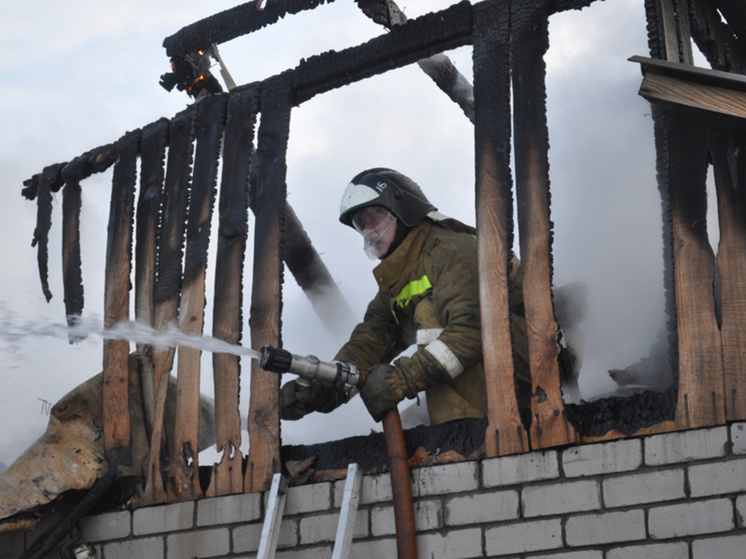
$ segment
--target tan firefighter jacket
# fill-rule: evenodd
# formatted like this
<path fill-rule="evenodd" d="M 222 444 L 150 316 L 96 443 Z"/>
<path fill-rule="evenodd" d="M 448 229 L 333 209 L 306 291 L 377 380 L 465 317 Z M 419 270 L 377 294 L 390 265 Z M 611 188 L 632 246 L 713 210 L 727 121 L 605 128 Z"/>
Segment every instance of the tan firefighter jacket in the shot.
<path fill-rule="evenodd" d="M 400 246 L 373 270 L 380 291 L 368 306 L 362 323 L 357 325 L 350 338 L 334 358 L 339 361 L 352 363 L 364 370 L 378 363 L 388 363 L 405 349 L 416 342 L 418 348 L 411 356 L 399 358 L 394 364 L 408 373 L 413 385 L 408 388 L 407 397 L 414 398 L 419 391 L 425 390 L 429 417 L 433 425 L 459 419 L 484 417 L 487 410 L 485 382 L 482 353 L 478 279 L 477 246 L 474 230 L 452 219 L 436 222 L 426 219 L 409 233 Z M 524 317 L 512 314 L 515 362 L 518 375 L 529 379 Z M 520 283 L 520 277 L 515 264 L 513 276 Z M 520 284 L 514 291 L 520 300 Z M 522 306 L 522 301 L 517 299 L 516 304 Z"/>

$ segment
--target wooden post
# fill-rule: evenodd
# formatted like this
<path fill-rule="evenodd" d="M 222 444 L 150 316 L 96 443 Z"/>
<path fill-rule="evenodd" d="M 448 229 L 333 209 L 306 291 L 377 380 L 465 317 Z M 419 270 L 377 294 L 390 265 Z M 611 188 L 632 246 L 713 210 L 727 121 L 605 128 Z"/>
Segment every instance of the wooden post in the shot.
<path fill-rule="evenodd" d="M 548 141 L 545 100 L 546 96 L 544 54 L 548 46 L 548 18 L 549 9 L 547 1 L 529 3 L 512 0 L 511 19 L 513 47 L 513 71 L 516 183 L 525 311 L 528 334 L 530 364 L 533 388 L 532 407 L 531 443 L 533 448 L 542 448 L 572 443 L 578 437 L 565 417 L 561 392 L 558 359 L 559 352 L 558 327 L 553 314 L 551 294 L 551 224 L 549 213 Z"/>
<path fill-rule="evenodd" d="M 176 321 L 182 275 L 182 249 L 184 241 L 186 208 L 193 150 L 194 121 L 197 107 L 193 105 L 174 117 L 170 122 L 168 159 L 162 205 L 162 222 L 158 240 L 157 279 L 154 289 L 154 327 L 161 329 Z M 169 375 L 173 362 L 174 348 L 153 348 L 155 408 L 154 425 L 152 433 L 146 485 L 139 497 L 140 505 L 164 502 L 166 495 L 161 474 L 160 457 L 164 434 L 163 426 Z"/>
<path fill-rule="evenodd" d="M 249 177 L 258 99 L 258 89 L 251 88 L 234 92 L 229 96 L 223 158 L 223 170 L 219 204 L 219 220 L 213 316 L 213 336 L 232 344 L 239 344 L 242 336 L 242 314 L 243 296 L 242 283 L 245 251 L 248 231 Z M 243 492 L 243 486 L 239 397 L 240 364 L 239 356 L 215 353 L 213 359 L 216 435 L 216 450 L 224 452 L 220 463 L 214 466 L 207 496 L 226 495 Z"/>
<path fill-rule="evenodd" d="M 141 143 L 141 177 L 137 208 L 135 255 L 135 316 L 138 323 L 154 327 L 154 291 L 156 271 L 157 234 L 163 186 L 165 150 L 168 140 L 168 120 L 162 119 L 143 128 Z M 155 411 L 153 347 L 138 343 L 137 347 L 140 358 L 140 384 L 143 395 L 143 403 L 148 435 L 152 434 Z"/>
<path fill-rule="evenodd" d="M 679 355 L 679 387 L 676 422 L 678 428 L 692 428 L 723 423 L 725 419 L 723 393 L 723 375 L 720 334 L 715 313 L 714 287 L 715 275 L 715 258 L 708 239 L 706 221 L 706 192 L 707 148 L 701 120 L 680 114 L 668 113 L 667 142 L 668 149 L 667 174 L 672 216 L 674 275 Z"/>
<path fill-rule="evenodd" d="M 120 139 L 118 148 L 119 158 L 114 167 L 108 231 L 105 275 L 104 328 L 110 328 L 119 322 L 128 319 L 132 242 L 132 228 L 137 157 L 139 148 L 140 132 L 136 131 Z M 129 342 L 125 340 L 105 340 L 103 346 L 103 419 L 104 445 L 109 469 L 113 471 L 119 465 L 131 465 L 131 433 L 129 399 L 129 373 L 128 368 Z"/>
<path fill-rule="evenodd" d="M 528 440 L 518 412 L 515 388 L 513 354 L 511 341 L 508 281 L 512 239 L 512 180 L 510 172 L 510 64 L 509 41 L 509 4 L 505 3 L 478 4 L 474 10 L 474 47 L 476 190 L 477 237 L 478 249 L 481 321 L 488 408 L 488 424 L 485 439 L 485 449 L 488 457 L 528 451 Z"/>
<path fill-rule="evenodd" d="M 182 333 L 198 336 L 202 334 L 204 319 L 205 293 L 205 276 L 215 187 L 224 120 L 225 96 L 215 96 L 202 100 L 198 105 L 196 128 L 197 144 L 187 223 L 185 260 L 182 291 L 179 312 L 179 329 Z M 176 416 L 173 451 L 168 479 L 169 498 L 177 500 L 194 500 L 202 497 L 198 470 L 200 398 L 200 362 L 201 350 L 181 345 L 178 349 L 178 366 Z"/>
<path fill-rule="evenodd" d="M 709 143 L 713 162 L 715 183 L 717 193 L 720 236 L 717 258 L 721 298 L 721 337 L 722 341 L 725 408 L 725 417 L 727 421 L 746 419 L 746 342 L 746 253 L 746 178 L 746 154 L 746 136 L 735 128 L 710 126 Z"/>
<path fill-rule="evenodd" d="M 256 218 L 251 314 L 249 319 L 252 347 L 259 348 L 268 344 L 280 346 L 283 212 L 286 201 L 286 155 L 291 107 L 290 100 L 292 73 L 287 72 L 265 82 L 261 95 L 261 119 L 258 136 L 258 154 L 263 164 L 258 174 L 254 209 Z M 251 372 L 249 419 L 248 425 L 250 448 L 244 483 L 244 492 L 266 491 L 270 487 L 272 475 L 280 469 L 279 412 L 278 407 L 279 375 L 260 369 L 256 361 L 252 361 Z"/>

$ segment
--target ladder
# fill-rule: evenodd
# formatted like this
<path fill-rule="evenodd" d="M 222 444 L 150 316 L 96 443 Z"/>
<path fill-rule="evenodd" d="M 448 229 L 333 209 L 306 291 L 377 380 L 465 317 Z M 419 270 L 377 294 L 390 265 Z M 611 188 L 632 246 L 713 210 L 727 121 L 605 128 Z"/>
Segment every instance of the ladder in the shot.
<path fill-rule="evenodd" d="M 353 463 L 349 465 L 346 479 L 333 551 L 331 559 L 345 559 L 349 558 L 360 495 L 362 480 L 362 473 L 357 464 Z M 257 556 L 257 559 L 273 559 L 275 555 L 280 528 L 284 511 L 288 487 L 288 479 L 280 473 L 275 473 L 273 478 Z"/>

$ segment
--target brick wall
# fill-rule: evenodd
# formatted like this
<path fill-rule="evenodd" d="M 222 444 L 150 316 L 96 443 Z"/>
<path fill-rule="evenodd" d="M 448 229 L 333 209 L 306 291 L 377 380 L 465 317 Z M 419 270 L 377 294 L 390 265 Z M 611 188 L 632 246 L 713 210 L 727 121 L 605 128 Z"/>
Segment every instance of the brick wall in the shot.
<path fill-rule="evenodd" d="M 621 440 L 470 462 L 420 468 L 412 470 L 419 557 L 431 559 L 495 557 L 562 559 L 743 559 L 746 555 L 746 422 L 726 426 Z M 83 539 L 96 549 L 98 559 L 251 558 L 257 552 L 267 494 L 248 494 L 104 514 L 87 518 L 82 525 Z M 289 488 L 278 547 L 277 559 L 326 558 L 331 556 L 345 480 Z M 390 478 L 386 475 L 364 476 L 352 552 L 356 559 L 374 558 L 391 559 L 397 555 Z M 36 534 L 0 534 L 0 558 L 17 558 Z"/>

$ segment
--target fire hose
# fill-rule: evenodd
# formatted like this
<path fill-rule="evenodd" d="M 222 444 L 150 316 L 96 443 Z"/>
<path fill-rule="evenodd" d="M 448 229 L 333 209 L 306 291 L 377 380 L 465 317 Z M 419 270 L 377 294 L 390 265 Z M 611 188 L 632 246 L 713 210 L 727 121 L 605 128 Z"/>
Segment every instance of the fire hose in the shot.
<path fill-rule="evenodd" d="M 393 408 L 384 415 L 382 423 L 392 486 L 396 532 L 398 559 L 416 559 L 417 555 L 415 524 L 411 482 L 401 420 L 397 409 Z M 283 349 L 272 346 L 263 346 L 258 365 L 265 370 L 277 373 L 292 373 L 300 377 L 297 382 L 301 387 L 310 385 L 312 381 L 316 380 L 329 385 L 350 390 L 354 388 L 361 389 L 369 374 L 348 363 L 324 362 L 313 356 L 297 356 Z"/>

